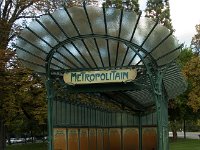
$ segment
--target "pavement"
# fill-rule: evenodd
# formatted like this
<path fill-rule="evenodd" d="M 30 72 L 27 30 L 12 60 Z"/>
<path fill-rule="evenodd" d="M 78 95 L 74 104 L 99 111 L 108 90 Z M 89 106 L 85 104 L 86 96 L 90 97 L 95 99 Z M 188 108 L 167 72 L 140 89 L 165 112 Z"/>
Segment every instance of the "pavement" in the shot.
<path fill-rule="evenodd" d="M 200 132 L 186 132 L 186 138 L 191 139 L 200 139 Z M 179 138 L 184 138 L 184 132 L 177 132 L 178 139 Z M 169 132 L 169 137 L 172 137 L 173 136 L 172 132 Z"/>

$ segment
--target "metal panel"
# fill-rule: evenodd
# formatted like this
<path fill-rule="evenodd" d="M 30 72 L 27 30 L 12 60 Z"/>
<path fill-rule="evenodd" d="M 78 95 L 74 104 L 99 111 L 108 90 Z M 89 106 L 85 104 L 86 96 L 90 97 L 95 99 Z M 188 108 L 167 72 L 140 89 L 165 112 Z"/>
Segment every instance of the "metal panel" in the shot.
<path fill-rule="evenodd" d="M 66 113 L 66 124 L 68 125 L 72 123 L 70 121 L 71 119 L 70 106 L 69 102 L 68 104 L 67 102 Z"/>
<path fill-rule="evenodd" d="M 70 122 L 73 126 L 75 123 L 75 109 L 74 105 L 71 104 L 70 107 L 70 116 L 71 114 L 70 120 Z"/>
<path fill-rule="evenodd" d="M 57 117 L 56 121 L 57 119 L 57 124 L 62 124 L 62 102 L 61 101 L 57 101 L 56 106 L 56 110 L 57 114 L 56 119 Z"/>
<path fill-rule="evenodd" d="M 63 125 L 67 123 L 65 122 L 66 120 L 65 121 L 66 117 L 65 115 L 66 113 L 65 114 L 66 107 L 66 103 L 64 102 L 65 103 L 61 103 L 61 124 Z"/>

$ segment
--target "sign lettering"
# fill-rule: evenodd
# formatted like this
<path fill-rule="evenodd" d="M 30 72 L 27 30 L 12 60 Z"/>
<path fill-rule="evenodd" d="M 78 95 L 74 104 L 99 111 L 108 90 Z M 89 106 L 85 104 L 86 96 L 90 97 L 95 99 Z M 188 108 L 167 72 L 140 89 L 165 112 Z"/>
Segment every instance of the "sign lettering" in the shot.
<path fill-rule="evenodd" d="M 116 69 L 114 70 L 108 70 L 90 71 L 72 72 L 65 73 L 64 75 L 64 79 L 65 83 L 70 84 L 87 84 L 102 83 L 106 83 L 123 82 L 129 82 L 135 79 L 137 73 L 136 69 Z"/>

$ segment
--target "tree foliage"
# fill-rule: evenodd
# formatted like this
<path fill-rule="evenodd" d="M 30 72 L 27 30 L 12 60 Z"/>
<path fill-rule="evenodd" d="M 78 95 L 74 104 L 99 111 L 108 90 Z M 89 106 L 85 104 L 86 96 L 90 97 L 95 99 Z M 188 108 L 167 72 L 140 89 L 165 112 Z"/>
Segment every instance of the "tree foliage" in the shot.
<path fill-rule="evenodd" d="M 145 10 L 146 14 L 146 17 L 153 18 L 155 20 L 159 19 L 159 22 L 163 25 L 165 26 L 172 31 L 173 29 L 172 22 L 170 16 L 170 11 L 169 0 L 148 0 L 147 2 L 147 6 Z"/>
<path fill-rule="evenodd" d="M 111 7 L 120 8 L 118 9 L 123 8 L 127 10 L 132 10 L 136 12 L 139 12 L 139 5 L 138 0 L 106 0 L 105 4 L 104 2 L 105 7 Z"/>
<path fill-rule="evenodd" d="M 187 120 L 194 119 L 193 112 L 191 108 L 187 105 L 188 99 L 188 95 L 190 84 L 188 84 L 188 89 L 182 94 L 174 99 L 170 99 L 168 105 L 170 127 L 173 133 L 173 139 L 176 140 L 177 138 L 177 132 L 181 127 L 181 123 L 183 120 Z M 181 52 L 177 60 L 177 62 L 182 70 L 185 66 L 191 59 L 193 55 L 192 51 L 190 48 L 186 48 L 186 46 Z"/>
<path fill-rule="evenodd" d="M 183 72 L 189 83 L 190 84 L 190 88 L 188 94 L 188 103 L 186 104 L 192 108 L 194 112 L 196 112 L 200 110 L 200 79 L 200 59 L 199 55 L 194 55 L 191 59 L 183 68 Z"/>
<path fill-rule="evenodd" d="M 183 73 L 185 76 L 188 82 L 187 98 L 188 98 L 187 105 L 195 112 L 196 112 L 200 111 L 200 74 L 200 57 L 199 53 L 200 43 L 199 41 L 200 37 L 200 25 L 196 25 L 196 29 L 197 33 L 193 36 L 191 43 L 192 53 L 193 51 L 192 57 L 184 57 L 189 60 L 183 65 L 182 69 Z"/>
<path fill-rule="evenodd" d="M 39 16 L 58 7 L 58 3 L 61 3 L 61 0 L 56 1 L 46 0 L 1 0 L 0 3 L 0 93 L 1 97 L 0 102 L 0 149 L 3 150 L 5 149 L 5 124 L 8 125 L 16 119 L 22 114 L 28 117 L 28 116 L 37 121 L 42 123 L 42 118 L 38 117 L 43 110 L 41 109 L 45 109 L 45 100 L 43 96 L 40 96 L 44 92 L 39 91 L 44 88 L 37 88 L 33 86 L 37 83 L 33 83 L 37 78 L 34 76 L 33 80 L 29 82 L 25 82 L 25 78 L 32 75 L 31 72 L 24 69 L 20 70 L 19 64 L 17 64 L 15 51 L 13 49 L 11 43 L 15 38 L 18 33 L 23 29 L 26 23 L 25 19 L 30 18 L 34 18 Z M 29 96 L 27 95 L 28 91 L 25 90 L 29 89 L 29 93 L 34 91 L 39 93 L 30 93 L 33 95 Z M 43 105 L 42 108 L 36 105 L 37 101 L 40 101 L 40 106 Z M 28 104 L 34 106 L 28 108 Z M 36 94 L 40 94 L 37 98 Z M 25 85 L 19 85 L 20 83 Z"/>
<path fill-rule="evenodd" d="M 4 111 L 4 116 L 8 116 L 6 120 L 6 121 L 9 125 L 10 120 L 11 122 L 17 113 L 18 115 L 24 115 L 27 119 L 36 121 L 39 123 L 44 123 L 44 118 L 46 118 L 46 111 L 45 90 L 43 82 L 41 81 L 41 77 L 31 71 L 26 69 L 22 67 L 19 68 L 10 70 L 8 75 L 5 77 L 9 83 L 7 83 L 13 86 L 9 87 L 9 91 L 7 97 L 8 100 L 4 102 L 2 111 Z"/>
<path fill-rule="evenodd" d="M 2 108 L 0 112 L 5 118 L 4 121 L 7 128 L 7 132 L 11 133 L 12 132 L 16 133 L 20 131 L 21 131 L 21 133 L 25 132 L 29 129 L 30 131 L 31 124 L 35 126 L 37 128 L 38 126 L 46 124 L 47 112 L 47 108 L 45 99 L 46 95 L 45 89 L 43 83 L 38 75 L 33 73 L 33 72 L 22 67 L 18 68 L 15 68 L 8 71 L 7 70 L 7 74 L 5 77 L 5 81 L 6 79 L 8 85 L 13 85 L 11 86 L 7 86 L 7 89 L 3 89 L 5 94 L 6 99 L 5 97 L 3 104 L 2 102 Z"/>
<path fill-rule="evenodd" d="M 188 87 L 186 91 L 175 99 L 169 101 L 169 113 L 170 125 L 173 132 L 176 137 L 176 131 L 181 127 L 177 126 L 179 121 L 180 122 L 184 120 L 190 120 L 194 122 L 198 120 L 200 117 L 200 98 L 199 100 L 200 94 L 199 95 L 200 87 L 200 59 L 199 55 L 189 48 L 184 48 L 181 52 L 181 53 L 177 61 L 177 62 L 180 66 L 183 74 L 188 83 Z"/>
<path fill-rule="evenodd" d="M 194 51 L 195 52 L 199 54 L 200 54 L 200 24 L 199 24 L 195 26 L 196 30 L 197 33 L 192 37 L 191 46 Z"/>
<path fill-rule="evenodd" d="M 85 1 L 88 6 L 89 5 L 97 6 L 101 5 L 101 1 L 93 0 L 86 0 L 88 1 L 78 0 L 64 0 L 65 4 L 67 7 L 78 6 L 83 6 L 83 4 Z"/>
<path fill-rule="evenodd" d="M 187 79 L 191 86 L 190 92 L 188 94 L 188 105 L 192 108 L 194 112 L 196 112 L 200 111 L 200 76 L 200 41 L 200 24 L 199 24 L 195 26 L 196 30 L 197 33 L 193 36 L 191 43 L 191 47 L 194 53 L 194 55 L 191 59 L 185 66 L 183 69 L 183 73 L 184 73 Z"/>

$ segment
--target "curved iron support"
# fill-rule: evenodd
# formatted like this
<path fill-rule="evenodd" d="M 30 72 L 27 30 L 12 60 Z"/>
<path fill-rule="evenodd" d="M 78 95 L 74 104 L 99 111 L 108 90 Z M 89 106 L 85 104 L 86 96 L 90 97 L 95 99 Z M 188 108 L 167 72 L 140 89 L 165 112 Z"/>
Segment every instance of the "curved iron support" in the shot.
<path fill-rule="evenodd" d="M 151 79 L 152 86 L 154 90 L 154 93 L 156 105 L 157 121 L 157 142 L 158 140 L 157 146 L 158 150 L 169 150 L 168 141 L 168 105 L 165 94 L 164 93 L 163 82 L 163 78 L 165 71 L 166 70 L 157 70 L 155 79 L 153 79 L 151 74 L 149 75 Z"/>
<path fill-rule="evenodd" d="M 47 67 L 48 65 L 48 69 L 46 70 L 50 70 L 50 63 L 54 55 L 54 53 L 56 53 L 59 47 L 61 47 L 65 44 L 70 43 L 76 40 L 81 40 L 89 38 L 100 38 L 112 40 L 121 42 L 128 46 L 129 47 L 137 54 L 145 65 L 147 69 L 149 65 L 146 63 L 145 63 L 144 58 L 139 52 L 140 51 L 135 50 L 135 48 L 139 49 L 144 53 L 147 55 L 148 55 L 148 52 L 146 50 L 139 46 L 129 41 L 119 38 L 107 35 L 100 35 L 96 34 L 92 34 L 90 35 L 81 35 L 76 37 L 72 37 L 65 40 L 61 42 L 57 45 L 52 48 L 48 54 L 46 58 L 46 62 L 48 62 Z M 157 66 L 155 59 L 150 55 L 149 54 L 150 59 L 149 57 L 149 63 L 151 63 L 151 66 Z M 119 67 L 121 67 L 120 65 Z M 48 74 L 48 71 L 47 72 Z"/>

